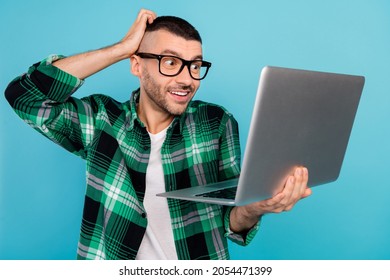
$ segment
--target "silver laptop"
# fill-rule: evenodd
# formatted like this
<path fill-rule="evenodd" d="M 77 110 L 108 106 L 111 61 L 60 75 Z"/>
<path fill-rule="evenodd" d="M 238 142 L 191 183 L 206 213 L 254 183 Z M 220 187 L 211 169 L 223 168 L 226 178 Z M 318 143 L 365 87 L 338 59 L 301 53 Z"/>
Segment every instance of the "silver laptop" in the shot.
<path fill-rule="evenodd" d="M 281 191 L 288 177 L 297 166 L 306 166 L 309 171 L 309 187 L 315 186 L 335 181 L 339 175 L 363 88 L 365 80 L 363 76 L 358 76 L 266 66 L 262 70 L 252 116 L 240 178 L 203 186 L 187 188 L 160 194 L 157 196 L 226 205 L 243 205 L 269 198 Z"/>

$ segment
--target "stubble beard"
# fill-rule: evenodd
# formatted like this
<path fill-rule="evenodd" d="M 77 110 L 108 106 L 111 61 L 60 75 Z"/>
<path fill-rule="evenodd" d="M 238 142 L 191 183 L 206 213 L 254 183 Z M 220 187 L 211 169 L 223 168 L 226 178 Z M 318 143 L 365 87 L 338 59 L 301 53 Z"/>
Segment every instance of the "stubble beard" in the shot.
<path fill-rule="evenodd" d="M 145 93 L 152 102 L 159 108 L 165 112 L 169 114 L 174 116 L 178 116 L 184 113 L 187 108 L 188 103 L 184 104 L 170 104 L 168 99 L 168 95 L 170 91 L 170 87 L 164 88 L 159 85 L 149 74 L 146 70 L 143 74 L 144 78 L 143 83 L 143 88 Z M 192 94 L 195 90 L 190 86 L 178 86 L 174 89 L 190 90 Z"/>

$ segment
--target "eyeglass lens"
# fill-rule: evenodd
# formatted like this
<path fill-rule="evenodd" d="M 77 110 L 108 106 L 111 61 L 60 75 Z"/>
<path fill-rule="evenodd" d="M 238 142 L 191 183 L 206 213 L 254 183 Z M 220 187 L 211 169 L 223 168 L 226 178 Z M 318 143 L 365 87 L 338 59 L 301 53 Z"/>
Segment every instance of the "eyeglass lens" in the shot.
<path fill-rule="evenodd" d="M 184 66 L 184 61 L 176 57 L 170 56 L 163 56 L 160 61 L 160 72 L 164 75 L 173 76 L 177 75 L 183 70 Z M 197 61 L 192 61 L 189 65 L 185 65 L 189 68 L 191 77 L 195 79 L 203 79 L 206 74 L 207 74 L 208 68 L 208 67 L 202 64 L 204 63 L 201 60 Z"/>

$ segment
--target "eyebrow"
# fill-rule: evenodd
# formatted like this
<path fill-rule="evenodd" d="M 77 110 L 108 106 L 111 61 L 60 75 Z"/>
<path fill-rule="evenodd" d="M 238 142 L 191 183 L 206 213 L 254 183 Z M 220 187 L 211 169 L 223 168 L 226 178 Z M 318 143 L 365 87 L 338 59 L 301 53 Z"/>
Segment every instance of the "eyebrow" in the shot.
<path fill-rule="evenodd" d="M 161 52 L 162 55 L 171 55 L 176 56 L 181 58 L 181 55 L 175 51 L 174 50 L 166 49 Z M 198 55 L 194 57 L 192 57 L 194 58 L 190 60 L 202 60 L 203 58 L 203 56 L 202 55 Z"/>

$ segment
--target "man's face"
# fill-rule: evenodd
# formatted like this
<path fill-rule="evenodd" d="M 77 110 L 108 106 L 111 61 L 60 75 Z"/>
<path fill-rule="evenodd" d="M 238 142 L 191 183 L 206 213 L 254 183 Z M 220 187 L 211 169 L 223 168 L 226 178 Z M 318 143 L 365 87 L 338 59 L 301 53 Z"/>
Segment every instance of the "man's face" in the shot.
<path fill-rule="evenodd" d="M 188 104 L 195 94 L 200 85 L 200 81 L 193 79 L 190 75 L 188 68 L 186 66 L 177 76 L 169 77 L 162 75 L 159 71 L 159 61 L 156 59 L 144 59 L 138 58 L 139 64 L 139 73 L 141 93 L 142 106 L 147 106 L 159 112 L 167 113 L 171 115 L 181 115 L 186 109 Z M 190 41 L 184 39 L 164 30 L 146 33 L 140 46 L 139 52 L 150 53 L 160 55 L 172 55 L 187 60 L 202 59 L 202 47 L 200 42 L 192 40 Z"/>

